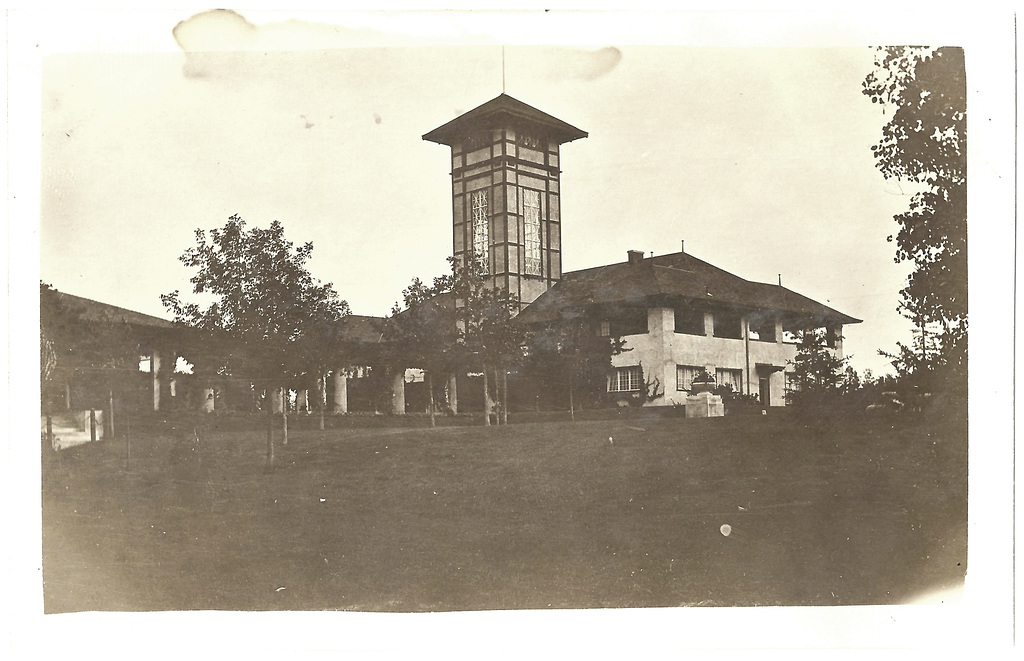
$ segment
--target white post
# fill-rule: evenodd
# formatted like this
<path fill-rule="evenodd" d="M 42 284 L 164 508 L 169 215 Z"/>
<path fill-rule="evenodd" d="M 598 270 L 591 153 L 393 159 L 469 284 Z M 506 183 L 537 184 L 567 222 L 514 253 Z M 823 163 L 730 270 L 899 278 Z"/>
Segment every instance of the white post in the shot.
<path fill-rule="evenodd" d="M 457 380 L 456 375 L 454 372 L 449 375 L 447 390 L 448 400 L 448 404 L 453 414 L 458 414 Z"/>
<path fill-rule="evenodd" d="M 392 380 L 392 413 L 396 415 L 405 415 L 405 369 L 396 369 L 395 373 Z"/>
<path fill-rule="evenodd" d="M 334 399 L 333 404 L 334 412 L 344 414 L 348 413 L 347 378 L 346 373 L 341 368 L 334 371 Z"/>
<path fill-rule="evenodd" d="M 160 411 L 161 396 L 160 379 L 161 356 L 155 349 L 151 354 L 151 368 L 153 391 L 153 411 Z"/>

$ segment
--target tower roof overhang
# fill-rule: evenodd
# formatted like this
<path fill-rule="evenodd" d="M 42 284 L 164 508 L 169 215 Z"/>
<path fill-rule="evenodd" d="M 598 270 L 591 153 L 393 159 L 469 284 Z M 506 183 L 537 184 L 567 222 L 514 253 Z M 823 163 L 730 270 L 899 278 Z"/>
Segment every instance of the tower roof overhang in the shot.
<path fill-rule="evenodd" d="M 511 124 L 523 124 L 530 125 L 543 129 L 548 136 L 558 141 L 560 144 L 587 137 L 588 133 L 503 93 L 497 97 L 459 116 L 445 124 L 423 135 L 421 139 L 451 146 L 460 137 L 482 130 L 488 130 Z"/>

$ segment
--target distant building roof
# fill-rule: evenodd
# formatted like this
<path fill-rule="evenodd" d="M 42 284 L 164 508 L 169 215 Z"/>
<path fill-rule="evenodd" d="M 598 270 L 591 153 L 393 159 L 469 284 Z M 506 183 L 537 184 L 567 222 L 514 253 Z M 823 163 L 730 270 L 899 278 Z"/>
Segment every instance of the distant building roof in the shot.
<path fill-rule="evenodd" d="M 587 137 L 588 133 L 503 93 L 497 97 L 421 136 L 425 140 L 452 146 L 457 138 L 479 130 L 492 129 L 516 120 L 521 120 L 526 122 L 543 126 L 550 136 L 562 143 Z"/>
<path fill-rule="evenodd" d="M 671 304 L 698 301 L 707 307 L 730 307 L 751 310 L 775 311 L 794 322 L 805 322 L 809 324 L 852 324 L 860 321 L 779 285 L 748 281 L 686 253 L 681 252 L 591 268 L 563 274 L 562 279 L 528 306 L 519 316 L 523 323 L 530 324 L 557 320 L 563 309 L 634 303 L 652 303 Z"/>
<path fill-rule="evenodd" d="M 349 314 L 342 318 L 339 324 L 341 337 L 344 341 L 359 344 L 378 344 L 381 340 L 386 319 L 382 317 L 369 316 Z"/>
<path fill-rule="evenodd" d="M 59 300 L 72 311 L 79 313 L 83 320 L 97 322 L 122 322 L 137 326 L 142 326 L 160 328 L 171 328 L 175 326 L 172 321 L 86 298 L 58 291 Z"/>

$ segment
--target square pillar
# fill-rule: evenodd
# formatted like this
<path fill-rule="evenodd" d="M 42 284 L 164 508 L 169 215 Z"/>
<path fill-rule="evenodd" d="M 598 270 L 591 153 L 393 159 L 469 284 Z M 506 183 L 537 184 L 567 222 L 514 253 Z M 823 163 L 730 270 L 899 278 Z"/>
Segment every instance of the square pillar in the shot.
<path fill-rule="evenodd" d="M 392 413 L 395 415 L 405 415 L 405 369 L 397 369 L 392 378 Z"/>
<path fill-rule="evenodd" d="M 334 371 L 334 386 L 333 409 L 335 413 L 347 414 L 348 410 L 347 377 L 346 372 L 340 368 Z"/>

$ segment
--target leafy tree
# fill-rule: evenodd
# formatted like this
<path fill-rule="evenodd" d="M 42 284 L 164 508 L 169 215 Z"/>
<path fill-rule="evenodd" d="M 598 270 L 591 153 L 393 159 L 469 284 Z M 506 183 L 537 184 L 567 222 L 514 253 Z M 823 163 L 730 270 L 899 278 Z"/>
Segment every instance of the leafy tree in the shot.
<path fill-rule="evenodd" d="M 397 367 L 412 366 L 423 369 L 429 396 L 429 411 L 431 426 L 435 426 L 434 374 L 446 374 L 458 359 L 458 335 L 450 292 L 452 279 L 444 276 L 435 279 L 433 286 L 427 286 L 417 277 L 403 291 L 403 305 L 395 304 L 386 326 L 386 333 L 388 362 Z"/>
<path fill-rule="evenodd" d="M 297 247 L 285 238 L 282 223 L 275 221 L 267 228 L 247 228 L 243 219 L 233 214 L 223 227 L 205 231 L 198 228 L 195 233 L 196 244 L 185 251 L 179 259 L 197 272 L 190 278 L 194 294 L 214 299 L 205 308 L 194 302 L 183 303 L 178 290 L 161 297 L 165 306 L 174 316 L 176 322 L 203 331 L 208 339 L 221 339 L 216 371 L 232 378 L 247 380 L 266 392 L 264 403 L 269 412 L 273 392 L 296 379 L 308 365 L 308 356 L 317 349 L 317 338 L 323 327 L 349 313 L 348 304 L 339 298 L 331 283 L 322 283 L 311 275 L 306 266 L 313 249 L 311 241 Z M 268 427 L 268 467 L 273 467 L 273 431 Z M 282 418 L 284 440 L 287 444 L 287 405 L 285 401 Z"/>
<path fill-rule="evenodd" d="M 130 326 L 123 321 L 110 316 L 102 318 L 86 317 L 84 309 L 70 302 L 49 285 L 40 282 L 40 324 L 41 382 L 45 407 L 49 408 L 49 400 L 56 397 L 55 388 L 67 389 L 73 381 L 87 383 L 89 392 L 105 392 L 112 401 L 115 392 L 124 392 L 131 389 L 133 378 L 138 372 L 140 341 Z M 87 405 L 91 407 L 99 403 L 94 400 Z"/>
<path fill-rule="evenodd" d="M 485 267 L 477 260 L 460 261 L 449 257 L 452 273 L 434 281 L 437 291 L 450 292 L 455 304 L 455 321 L 458 345 L 456 353 L 457 360 L 465 367 L 482 370 L 484 378 L 485 425 L 491 425 L 492 401 L 499 401 L 499 393 L 505 401 L 498 422 L 507 421 L 507 390 L 504 376 L 507 370 L 523 358 L 526 332 L 518 325 L 510 322 L 519 311 L 519 301 L 517 296 L 492 285 L 488 280 Z M 494 388 L 490 383 L 493 374 Z"/>
<path fill-rule="evenodd" d="M 915 268 L 902 292 L 899 308 L 920 325 L 936 324 L 940 329 L 936 338 L 942 356 L 939 362 L 958 382 L 965 383 L 967 362 L 967 312 L 966 85 L 964 54 L 961 48 L 878 47 L 873 71 L 864 80 L 863 93 L 892 113 L 873 152 L 883 177 L 916 183 L 921 188 L 911 199 L 908 211 L 894 217 L 901 228 L 896 236 L 896 262 L 911 261 Z"/>
<path fill-rule="evenodd" d="M 570 316 L 534 332 L 529 339 L 529 370 L 538 376 L 541 382 L 550 387 L 565 388 L 568 394 L 570 415 L 574 420 L 575 409 L 581 401 L 599 402 L 607 396 L 607 377 L 612 368 L 611 357 L 624 351 L 624 342 L 621 337 L 600 336 L 596 333 L 592 323 L 581 316 Z"/>
<path fill-rule="evenodd" d="M 851 379 L 846 370 L 848 359 L 836 357 L 835 353 L 827 347 L 827 333 L 824 329 L 805 330 L 798 334 L 797 352 L 794 360 L 789 362 L 793 367 L 791 388 L 787 394 L 788 401 L 799 411 L 812 415 L 826 413 L 845 391 Z"/>

